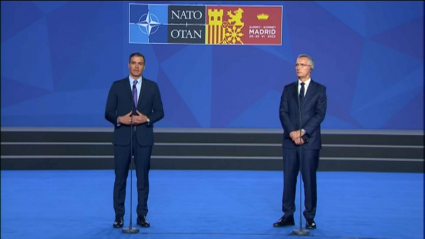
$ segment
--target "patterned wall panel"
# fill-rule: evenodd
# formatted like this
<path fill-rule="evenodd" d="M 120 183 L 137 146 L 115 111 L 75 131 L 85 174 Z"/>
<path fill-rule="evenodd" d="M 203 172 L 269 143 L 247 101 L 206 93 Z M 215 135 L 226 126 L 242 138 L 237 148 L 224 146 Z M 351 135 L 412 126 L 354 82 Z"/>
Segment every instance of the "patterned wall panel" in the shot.
<path fill-rule="evenodd" d="M 294 63 L 298 54 L 306 53 L 314 58 L 316 67 L 312 75 L 312 79 L 327 86 L 328 109 L 323 128 L 328 129 L 364 129 L 423 130 L 424 88 L 424 58 L 423 54 L 424 30 L 423 2 L 316 1 L 259 1 L 253 2 L 204 1 L 195 3 L 204 10 L 224 8 L 224 13 L 245 8 L 245 19 L 241 14 L 238 19 L 247 27 L 256 22 L 256 7 L 267 12 L 268 7 L 278 6 L 281 19 L 279 34 L 282 43 L 276 45 L 258 44 L 216 44 L 210 45 L 207 38 L 202 44 L 183 43 L 178 41 L 171 44 L 146 44 L 132 40 L 144 37 L 158 41 L 170 33 L 165 23 L 156 28 L 158 36 L 150 35 L 141 31 L 131 35 L 131 23 L 141 23 L 142 15 L 155 12 L 158 22 L 169 23 L 169 6 L 186 6 L 195 2 L 169 1 L 165 2 L 151 1 L 143 2 L 141 8 L 132 12 L 129 7 L 136 2 L 78 1 L 47 2 L 41 1 L 1 1 L 1 117 L 2 127 L 108 127 L 112 126 L 104 119 L 104 109 L 109 88 L 113 82 L 128 76 L 128 56 L 137 50 L 147 56 L 144 77 L 158 82 L 164 103 L 165 117 L 156 127 L 197 128 L 260 128 L 281 129 L 278 114 L 279 101 L 284 85 L 296 81 Z M 230 15 L 223 15 L 223 21 L 231 21 Z"/>

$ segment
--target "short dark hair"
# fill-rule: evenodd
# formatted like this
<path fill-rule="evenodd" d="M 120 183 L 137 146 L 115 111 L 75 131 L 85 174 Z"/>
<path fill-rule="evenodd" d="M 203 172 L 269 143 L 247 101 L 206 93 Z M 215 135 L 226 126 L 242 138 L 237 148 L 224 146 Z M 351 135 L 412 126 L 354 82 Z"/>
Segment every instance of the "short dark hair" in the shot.
<path fill-rule="evenodd" d="M 131 58 L 135 56 L 140 57 L 142 57 L 145 65 L 146 61 L 145 58 L 146 57 L 142 54 L 138 52 L 135 52 L 131 54 L 129 58 L 129 64 L 131 62 Z"/>

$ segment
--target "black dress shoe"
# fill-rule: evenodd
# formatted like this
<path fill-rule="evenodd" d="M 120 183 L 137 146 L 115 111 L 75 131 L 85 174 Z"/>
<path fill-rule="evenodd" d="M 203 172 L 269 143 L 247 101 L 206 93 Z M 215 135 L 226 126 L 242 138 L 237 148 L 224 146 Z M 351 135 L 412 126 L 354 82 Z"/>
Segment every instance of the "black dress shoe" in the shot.
<path fill-rule="evenodd" d="M 123 226 L 123 217 L 121 216 L 116 216 L 115 220 L 113 224 L 113 227 L 116 228 L 122 228 Z"/>
<path fill-rule="evenodd" d="M 316 224 L 314 220 L 312 219 L 306 219 L 306 229 L 316 229 Z"/>
<path fill-rule="evenodd" d="M 147 221 L 145 216 L 139 216 L 137 219 L 137 224 L 141 226 L 142 227 L 150 227 L 150 223 Z"/>
<path fill-rule="evenodd" d="M 281 217 L 278 221 L 273 224 L 274 227 L 282 227 L 295 225 L 294 221 L 294 217 L 292 216 L 285 216 L 285 215 Z"/>

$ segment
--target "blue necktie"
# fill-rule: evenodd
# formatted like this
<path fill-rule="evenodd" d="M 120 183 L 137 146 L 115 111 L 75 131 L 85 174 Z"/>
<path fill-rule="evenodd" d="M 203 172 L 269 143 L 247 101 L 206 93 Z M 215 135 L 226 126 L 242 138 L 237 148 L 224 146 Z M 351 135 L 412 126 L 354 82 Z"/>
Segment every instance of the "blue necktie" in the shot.
<path fill-rule="evenodd" d="M 137 86 L 137 80 L 136 80 L 134 81 L 133 82 L 133 96 L 135 107 L 137 107 L 137 89 L 136 84 Z"/>

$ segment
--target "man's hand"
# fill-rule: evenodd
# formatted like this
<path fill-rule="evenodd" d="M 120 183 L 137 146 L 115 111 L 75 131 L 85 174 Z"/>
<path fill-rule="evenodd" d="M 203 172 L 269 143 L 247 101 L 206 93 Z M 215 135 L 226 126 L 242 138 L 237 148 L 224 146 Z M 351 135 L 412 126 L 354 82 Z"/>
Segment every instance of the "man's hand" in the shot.
<path fill-rule="evenodd" d="M 300 145 L 304 144 L 304 140 L 300 137 L 296 138 L 295 140 L 293 140 L 296 145 Z"/>
<path fill-rule="evenodd" d="M 131 112 L 132 114 L 131 110 L 129 113 L 123 116 L 118 117 L 118 121 L 122 124 L 126 125 L 130 125 L 131 123 Z"/>
<path fill-rule="evenodd" d="M 133 116 L 133 124 L 135 125 L 139 125 L 145 123 L 147 121 L 147 117 L 148 116 L 144 115 L 137 110 L 136 111 L 137 115 L 133 115 L 132 118 Z"/>
<path fill-rule="evenodd" d="M 305 132 L 302 132 L 299 128 L 299 130 L 292 131 L 290 134 L 290 136 L 293 141 L 296 145 L 300 145 L 304 144 L 304 140 L 300 137 L 304 136 Z"/>
<path fill-rule="evenodd" d="M 293 141 L 294 141 L 301 136 L 304 136 L 305 133 L 301 132 L 300 128 L 299 130 L 293 131 L 289 134 L 289 135 Z"/>

